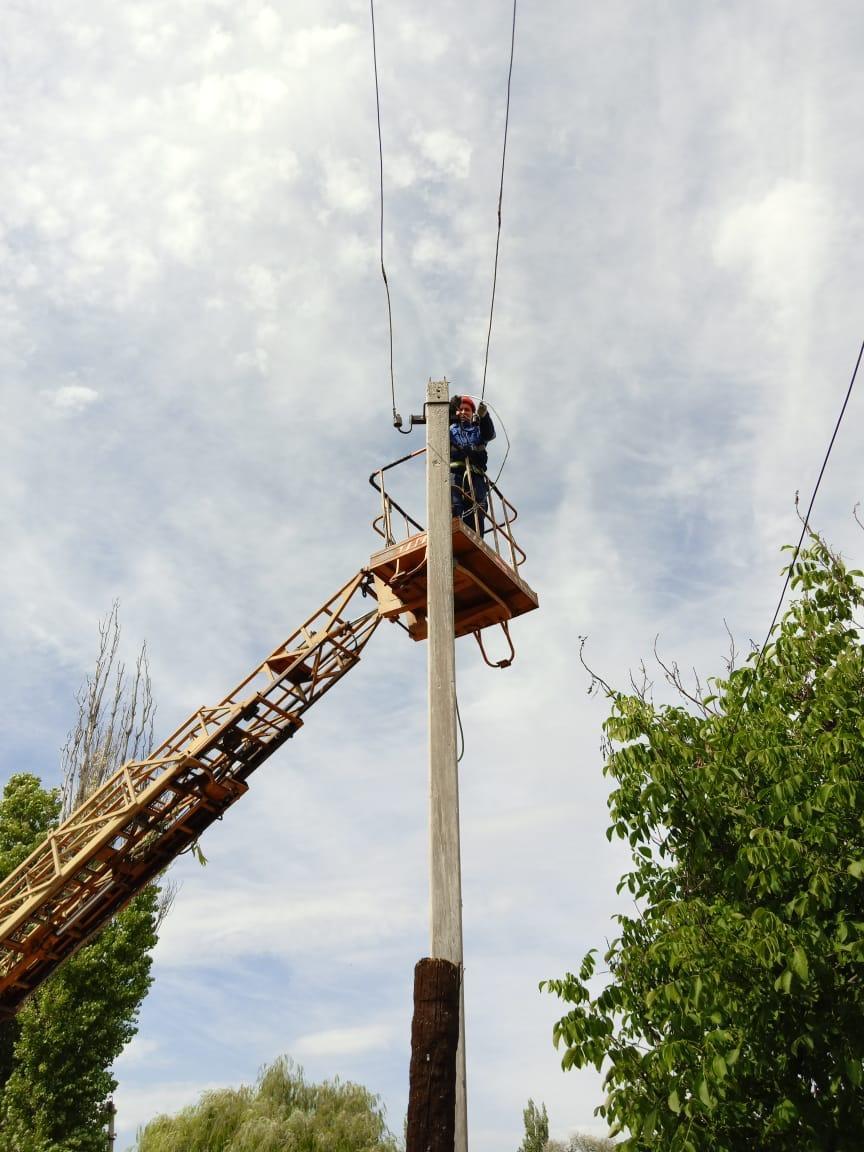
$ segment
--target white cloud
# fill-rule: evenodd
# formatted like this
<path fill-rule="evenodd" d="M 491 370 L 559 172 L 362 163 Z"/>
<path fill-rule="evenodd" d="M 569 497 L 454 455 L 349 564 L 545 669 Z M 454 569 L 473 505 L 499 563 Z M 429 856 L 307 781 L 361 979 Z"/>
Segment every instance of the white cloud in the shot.
<path fill-rule="evenodd" d="M 275 42 L 281 38 L 282 28 L 282 21 L 277 11 L 269 5 L 265 5 L 258 12 L 253 21 L 252 26 L 255 36 L 264 48 L 276 47 Z"/>
<path fill-rule="evenodd" d="M 196 120 L 201 127 L 217 127 L 243 134 L 263 129 L 268 116 L 286 99 L 287 85 L 278 74 L 264 69 L 242 69 L 231 73 L 207 74 L 193 89 L 191 93 Z"/>
<path fill-rule="evenodd" d="M 412 246 L 411 253 L 412 261 L 422 268 L 440 268 L 444 269 L 456 266 L 459 262 L 461 254 L 454 249 L 452 239 L 439 232 L 424 230 Z"/>
<path fill-rule="evenodd" d="M 340 1029 L 334 1029 L 302 1036 L 294 1042 L 293 1051 L 299 1057 L 312 1056 L 340 1056 L 348 1053 L 355 1054 L 382 1048 L 393 1041 L 392 1028 L 380 1025 Z"/>
<path fill-rule="evenodd" d="M 204 956 L 219 957 L 220 963 L 228 963 L 231 959 L 265 952 L 287 956 L 302 950 L 304 954 L 327 951 L 333 948 L 359 949 L 382 943 L 412 914 L 403 896 L 400 908 L 398 892 L 392 892 L 386 922 L 380 919 L 381 896 L 360 888 L 313 896 L 294 894 L 291 900 L 274 909 L 270 890 L 253 890 L 245 885 L 235 890 L 200 891 L 193 905 L 184 900 L 185 911 L 182 924 L 179 917 L 165 927 L 159 946 L 160 962 L 169 967 L 199 965 Z"/>
<path fill-rule="evenodd" d="M 470 173 L 472 149 L 470 142 L 462 136 L 450 130 L 438 129 L 418 134 L 417 145 L 424 158 L 433 166 L 437 173 L 448 179 L 465 180 Z"/>
<path fill-rule="evenodd" d="M 787 322 L 792 321 L 810 307 L 813 298 L 819 291 L 826 272 L 826 258 L 830 240 L 832 212 L 831 205 L 824 191 L 806 181 L 782 179 L 763 195 L 730 208 L 719 223 L 713 247 L 714 256 L 721 268 L 742 270 L 747 275 L 753 295 L 777 308 Z"/>
<path fill-rule="evenodd" d="M 272 198 L 285 195 L 289 184 L 298 176 L 300 169 L 298 158 L 294 153 L 284 148 L 279 148 L 274 154 L 264 157 L 257 156 L 252 160 L 239 159 L 224 171 L 220 179 L 221 190 L 238 220 L 248 224 Z"/>
<path fill-rule="evenodd" d="M 405 189 L 414 184 L 418 176 L 418 171 L 416 158 L 413 152 L 400 152 L 392 154 L 388 151 L 386 175 L 387 187 L 395 189 Z"/>
<path fill-rule="evenodd" d="M 326 63 L 320 58 L 335 54 L 357 36 L 357 28 L 344 22 L 330 26 L 318 25 L 301 28 L 290 37 L 284 55 L 284 64 L 289 68 L 298 68 L 305 69 L 313 65 L 320 67 Z"/>
<path fill-rule="evenodd" d="M 204 61 L 208 63 L 215 61 L 225 56 L 232 45 L 233 38 L 221 25 L 216 25 L 209 30 L 201 50 Z"/>
<path fill-rule="evenodd" d="M 57 410 L 74 412 L 83 411 L 95 403 L 99 398 L 99 394 L 95 389 L 81 385 L 65 385 L 50 393 L 45 394 L 49 402 Z"/>
<path fill-rule="evenodd" d="M 269 312 L 275 311 L 278 305 L 279 278 L 272 270 L 255 263 L 237 275 L 244 289 L 244 295 L 248 301 L 248 306 L 254 310 Z"/>
<path fill-rule="evenodd" d="M 353 215 L 367 211 L 371 203 L 372 195 L 366 173 L 357 162 L 341 156 L 326 156 L 323 161 L 324 175 L 324 193 L 327 204 L 332 208 Z"/>
<path fill-rule="evenodd" d="M 403 13 L 399 25 L 399 34 L 404 43 L 404 51 L 414 59 L 432 63 L 439 61 L 447 52 L 451 42 L 450 38 L 438 23 L 424 16 L 407 16 Z"/>
<path fill-rule="evenodd" d="M 152 1066 L 158 1059 L 160 1044 L 154 1039 L 144 1039 L 139 1035 L 135 1035 L 115 1062 L 114 1066 L 115 1072 L 126 1068 L 144 1065 Z"/>

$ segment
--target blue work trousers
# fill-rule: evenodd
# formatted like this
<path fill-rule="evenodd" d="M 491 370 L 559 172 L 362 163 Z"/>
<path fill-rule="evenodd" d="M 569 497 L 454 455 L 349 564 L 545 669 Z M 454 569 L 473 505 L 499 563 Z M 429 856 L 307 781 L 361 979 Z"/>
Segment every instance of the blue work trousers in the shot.
<path fill-rule="evenodd" d="M 488 481 L 485 473 L 461 467 L 451 469 L 451 503 L 453 516 L 461 518 L 463 522 L 482 536 L 485 530 L 485 516 L 488 506 Z"/>

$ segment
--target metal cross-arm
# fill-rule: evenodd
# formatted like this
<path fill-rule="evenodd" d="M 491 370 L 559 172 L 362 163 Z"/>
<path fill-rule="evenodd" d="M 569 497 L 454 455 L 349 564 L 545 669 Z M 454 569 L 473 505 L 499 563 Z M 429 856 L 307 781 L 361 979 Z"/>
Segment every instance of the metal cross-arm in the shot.
<path fill-rule="evenodd" d="M 248 790 L 247 776 L 301 727 L 303 714 L 356 663 L 380 619 L 376 606 L 357 614 L 359 596 L 366 594 L 369 579 L 362 571 L 345 585 L 216 706 L 200 708 L 148 758 L 126 763 L 70 815 L 0 886 L 0 1019 L 13 1015 L 26 997 L 167 865 L 197 840 L 202 831 Z"/>

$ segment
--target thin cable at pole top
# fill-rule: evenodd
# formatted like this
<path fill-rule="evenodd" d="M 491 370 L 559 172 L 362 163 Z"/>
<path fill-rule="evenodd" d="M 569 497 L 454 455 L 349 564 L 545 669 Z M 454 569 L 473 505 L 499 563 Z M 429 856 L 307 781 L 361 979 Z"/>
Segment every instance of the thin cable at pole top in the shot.
<path fill-rule="evenodd" d="M 481 403 L 484 399 L 486 384 L 497 278 L 502 216 L 503 191 L 509 120 L 510 97 L 515 43 L 516 11 L 517 0 L 513 0 L 510 60 L 508 73 L 505 122 L 497 216 L 497 229 L 491 302 L 484 363 L 481 393 Z"/>
<path fill-rule="evenodd" d="M 381 123 L 379 84 L 377 64 L 377 51 L 375 29 L 374 0 L 370 0 L 370 9 L 372 33 L 373 65 L 376 101 L 376 111 L 379 153 L 380 225 L 380 265 L 386 293 L 389 335 L 389 361 L 393 423 L 397 430 L 406 434 L 411 431 L 401 429 L 401 419 L 397 412 L 395 394 L 393 322 L 390 292 L 384 258 L 384 191 L 383 168 L 383 151 Z"/>

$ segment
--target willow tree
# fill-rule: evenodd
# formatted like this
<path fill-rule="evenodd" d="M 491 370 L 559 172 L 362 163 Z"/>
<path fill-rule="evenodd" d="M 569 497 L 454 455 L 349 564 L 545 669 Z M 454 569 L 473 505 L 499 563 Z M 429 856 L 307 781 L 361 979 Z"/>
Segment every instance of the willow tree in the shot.
<path fill-rule="evenodd" d="M 794 562 L 791 573 L 795 597 L 766 648 L 707 684 L 709 691 L 686 689 L 675 666 L 666 671 L 685 698 L 673 706 L 656 706 L 648 687 L 622 694 L 604 685 L 611 701 L 605 771 L 613 782 L 609 835 L 629 842 L 633 864 L 618 886 L 635 901 L 635 911 L 617 916 L 617 936 L 605 951 L 602 973 L 596 971 L 597 950 L 587 953 L 576 973 L 543 983 L 571 1006 L 554 1028 L 554 1040 L 563 1050 L 563 1066 L 605 1069 L 606 1100 L 597 1111 L 625 1140 L 621 1148 L 697 1152 L 757 1148 L 770 1152 L 852 1152 L 864 1146 L 864 658 L 856 616 L 863 602 L 862 573 L 850 570 L 817 538 Z"/>
<path fill-rule="evenodd" d="M 14 1019 L 0 1027 L 0 1152 L 104 1152 L 110 1095 L 116 1086 L 111 1066 L 137 1029 L 137 1013 L 151 983 L 151 956 L 160 923 L 170 904 L 172 892 L 151 886 L 140 894 L 91 942 L 71 958 L 30 999 Z M 5 877 L 38 846 L 58 823 L 130 757 L 147 755 L 152 745 L 154 711 L 146 655 L 143 649 L 130 673 L 119 656 L 120 630 L 116 604 L 100 628 L 99 650 L 93 674 L 88 677 L 78 697 L 77 718 L 62 754 L 63 789 L 46 789 L 33 774 L 15 774 L 7 781 L 0 802 L 0 878 Z"/>
<path fill-rule="evenodd" d="M 397 1144 L 387 1128 L 380 1100 L 361 1085 L 336 1080 L 319 1083 L 307 1083 L 301 1068 L 284 1056 L 262 1070 L 256 1086 L 205 1092 L 198 1102 L 174 1116 L 157 1116 L 139 1132 L 136 1152 L 397 1152 Z"/>

